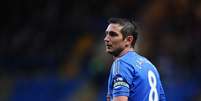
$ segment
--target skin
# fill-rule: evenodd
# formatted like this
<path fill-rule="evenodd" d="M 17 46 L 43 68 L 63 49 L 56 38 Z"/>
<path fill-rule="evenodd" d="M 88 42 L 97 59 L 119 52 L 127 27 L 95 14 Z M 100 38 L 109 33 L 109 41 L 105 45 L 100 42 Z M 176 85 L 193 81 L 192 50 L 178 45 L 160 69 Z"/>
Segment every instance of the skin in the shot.
<path fill-rule="evenodd" d="M 105 32 L 106 34 L 106 35 L 104 39 L 105 44 L 106 48 L 106 52 L 110 53 L 112 55 L 116 58 L 120 57 L 129 51 L 133 51 L 134 50 L 131 45 L 131 44 L 133 40 L 133 36 L 128 36 L 125 38 L 123 38 L 123 36 L 121 32 L 122 26 L 118 24 L 111 24 L 113 23 L 109 24 Z M 126 96 L 118 96 L 113 98 L 113 101 L 128 101 L 128 97 Z M 107 101 L 110 101 L 110 97 L 108 95 L 107 97 Z"/>
<path fill-rule="evenodd" d="M 132 35 L 125 37 L 127 38 L 123 38 L 123 36 L 121 32 L 120 32 L 123 27 L 121 25 L 117 24 L 109 24 L 105 32 L 106 34 L 105 38 L 104 39 L 105 44 L 106 48 L 106 52 L 107 52 L 114 56 L 115 57 L 119 57 L 128 52 L 129 51 L 135 50 L 131 47 L 131 43 L 133 40 L 133 36 L 130 36 Z"/>

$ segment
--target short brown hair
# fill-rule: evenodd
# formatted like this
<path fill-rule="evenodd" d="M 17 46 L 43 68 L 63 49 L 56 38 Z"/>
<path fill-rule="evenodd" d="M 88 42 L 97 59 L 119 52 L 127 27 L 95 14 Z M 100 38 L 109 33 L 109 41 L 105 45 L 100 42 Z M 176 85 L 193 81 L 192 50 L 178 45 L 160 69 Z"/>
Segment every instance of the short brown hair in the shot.
<path fill-rule="evenodd" d="M 135 44 L 138 36 L 137 27 L 136 23 L 133 21 L 129 21 L 128 19 L 122 18 L 110 18 L 108 21 L 108 23 L 118 24 L 124 27 L 121 29 L 121 33 L 123 34 L 123 38 L 125 38 L 130 35 L 132 35 L 135 40 L 136 41 L 132 41 L 131 45 L 134 47 Z"/>

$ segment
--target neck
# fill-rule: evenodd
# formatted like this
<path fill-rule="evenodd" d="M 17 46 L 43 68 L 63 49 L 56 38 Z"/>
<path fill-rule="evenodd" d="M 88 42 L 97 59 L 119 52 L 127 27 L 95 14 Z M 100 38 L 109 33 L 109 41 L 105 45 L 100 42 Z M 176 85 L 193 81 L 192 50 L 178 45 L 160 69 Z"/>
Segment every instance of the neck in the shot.
<path fill-rule="evenodd" d="M 126 49 L 122 50 L 118 56 L 114 56 L 114 59 L 118 58 L 122 56 L 128 52 L 130 51 L 134 51 L 134 49 L 129 47 L 130 48 L 124 48 Z"/>

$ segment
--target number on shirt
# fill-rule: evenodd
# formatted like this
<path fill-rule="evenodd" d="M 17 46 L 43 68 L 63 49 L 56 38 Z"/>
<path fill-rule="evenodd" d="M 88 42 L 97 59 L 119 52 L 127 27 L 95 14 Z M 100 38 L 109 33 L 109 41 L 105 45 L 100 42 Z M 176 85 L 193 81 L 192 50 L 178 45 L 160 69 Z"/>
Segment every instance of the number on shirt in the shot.
<path fill-rule="evenodd" d="M 150 70 L 148 72 L 148 76 L 149 84 L 151 88 L 150 92 L 149 93 L 149 101 L 158 101 L 158 93 L 156 88 L 157 82 L 155 74 Z"/>

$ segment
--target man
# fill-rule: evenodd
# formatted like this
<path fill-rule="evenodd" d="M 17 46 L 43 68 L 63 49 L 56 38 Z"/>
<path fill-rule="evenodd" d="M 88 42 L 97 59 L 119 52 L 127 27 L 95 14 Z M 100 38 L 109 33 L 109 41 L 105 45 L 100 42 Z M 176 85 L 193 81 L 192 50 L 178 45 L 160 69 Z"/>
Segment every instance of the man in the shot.
<path fill-rule="evenodd" d="M 106 30 L 106 35 L 104 39 L 104 40 L 106 47 L 106 52 L 110 53 L 114 57 L 114 61 L 112 65 L 109 77 L 108 84 L 108 90 L 107 101 L 164 101 L 166 100 L 164 92 L 161 83 L 158 71 L 150 61 L 136 53 L 134 49 L 134 46 L 137 39 L 136 25 L 132 22 L 126 19 L 118 18 L 111 18 L 108 22 L 109 22 L 109 24 Z"/>

